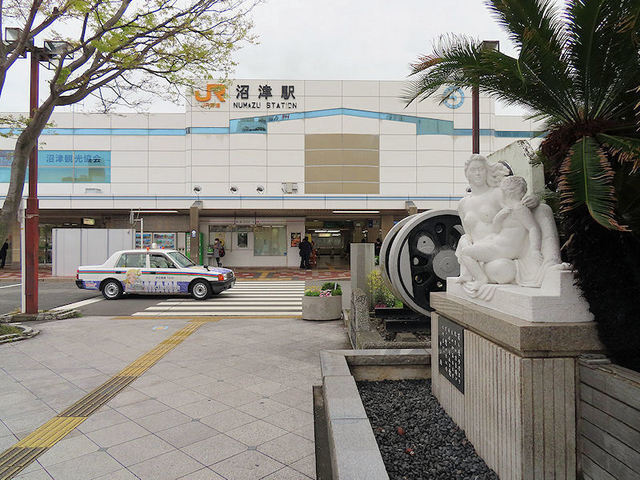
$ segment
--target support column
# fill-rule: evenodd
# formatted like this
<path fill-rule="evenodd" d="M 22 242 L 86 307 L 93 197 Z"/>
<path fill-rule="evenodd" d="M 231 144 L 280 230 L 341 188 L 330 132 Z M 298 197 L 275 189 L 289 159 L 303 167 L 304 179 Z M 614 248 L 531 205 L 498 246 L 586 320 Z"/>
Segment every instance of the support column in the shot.
<path fill-rule="evenodd" d="M 189 251 L 191 259 L 194 263 L 198 263 L 199 255 L 200 228 L 199 225 L 199 213 L 202 206 L 202 201 L 196 201 L 190 208 L 190 219 L 189 223 L 190 227 L 190 247 Z"/>
<path fill-rule="evenodd" d="M 384 240 L 384 239 L 394 224 L 394 219 L 393 215 L 382 215 L 381 218 L 381 239 Z"/>

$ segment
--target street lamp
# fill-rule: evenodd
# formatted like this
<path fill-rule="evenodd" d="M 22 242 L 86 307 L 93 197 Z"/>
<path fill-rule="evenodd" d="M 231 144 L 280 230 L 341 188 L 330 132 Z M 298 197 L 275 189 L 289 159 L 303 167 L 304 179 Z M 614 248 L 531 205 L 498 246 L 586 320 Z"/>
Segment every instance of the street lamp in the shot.
<path fill-rule="evenodd" d="M 480 124 L 479 101 L 479 81 L 472 87 L 472 154 L 480 154 Z M 480 43 L 481 50 L 495 50 L 499 51 L 499 41 L 489 41 L 485 40 Z"/>
<path fill-rule="evenodd" d="M 25 313 L 30 314 L 38 314 L 38 266 L 39 236 L 39 209 L 37 192 L 38 176 L 38 148 L 37 139 L 29 158 L 29 194 L 27 198 L 25 217 L 25 236 L 23 273 L 25 302 L 23 302 Z M 67 42 L 48 40 L 44 40 L 44 47 L 37 47 L 31 38 L 24 50 L 30 52 L 31 61 L 30 70 L 30 94 L 29 117 L 33 118 L 38 107 L 39 93 L 39 62 L 47 62 L 47 69 L 53 61 L 59 59 L 67 53 L 68 47 Z M 5 27 L 5 43 L 9 46 L 19 40 L 21 33 L 21 29 L 13 27 Z"/>

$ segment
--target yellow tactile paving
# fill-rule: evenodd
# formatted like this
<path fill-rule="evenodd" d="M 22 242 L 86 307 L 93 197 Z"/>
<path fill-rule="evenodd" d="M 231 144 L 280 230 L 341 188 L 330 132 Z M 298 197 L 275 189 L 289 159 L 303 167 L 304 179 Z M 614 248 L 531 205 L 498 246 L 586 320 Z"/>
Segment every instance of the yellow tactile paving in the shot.
<path fill-rule="evenodd" d="M 49 448 L 56 443 L 84 421 L 88 417 L 55 417 L 47 422 L 16 444 L 15 447 L 38 448 Z"/>
<path fill-rule="evenodd" d="M 141 356 L 116 375 L 55 417 L 48 421 L 26 437 L 0 454 L 0 480 L 7 480 L 11 478 L 72 431 L 92 414 L 138 377 L 150 368 L 169 352 L 175 348 L 204 324 L 221 319 L 199 319 L 190 322 L 151 350 Z"/>

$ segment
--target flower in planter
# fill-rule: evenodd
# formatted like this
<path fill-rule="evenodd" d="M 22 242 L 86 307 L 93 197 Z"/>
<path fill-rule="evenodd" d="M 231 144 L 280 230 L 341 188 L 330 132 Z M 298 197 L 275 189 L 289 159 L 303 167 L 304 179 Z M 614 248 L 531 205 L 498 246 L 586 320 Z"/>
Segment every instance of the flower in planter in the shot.
<path fill-rule="evenodd" d="M 322 297 L 328 297 L 332 296 L 332 291 L 330 290 L 322 290 L 319 296 Z"/>
<path fill-rule="evenodd" d="M 320 290 L 319 288 L 314 286 L 315 287 L 312 287 L 305 289 L 304 295 L 307 296 L 313 296 L 315 297 L 320 296 L 321 291 Z"/>

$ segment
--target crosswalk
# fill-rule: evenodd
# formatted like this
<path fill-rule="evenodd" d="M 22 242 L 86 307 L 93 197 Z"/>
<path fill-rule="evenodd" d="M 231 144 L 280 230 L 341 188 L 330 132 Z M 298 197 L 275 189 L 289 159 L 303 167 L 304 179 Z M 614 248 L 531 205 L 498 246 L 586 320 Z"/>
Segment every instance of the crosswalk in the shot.
<path fill-rule="evenodd" d="M 300 316 L 302 312 L 302 297 L 304 293 L 305 281 L 238 281 L 234 287 L 210 298 L 205 301 L 196 301 L 189 297 L 175 298 L 165 300 L 132 315 L 136 316 L 211 316 Z"/>

